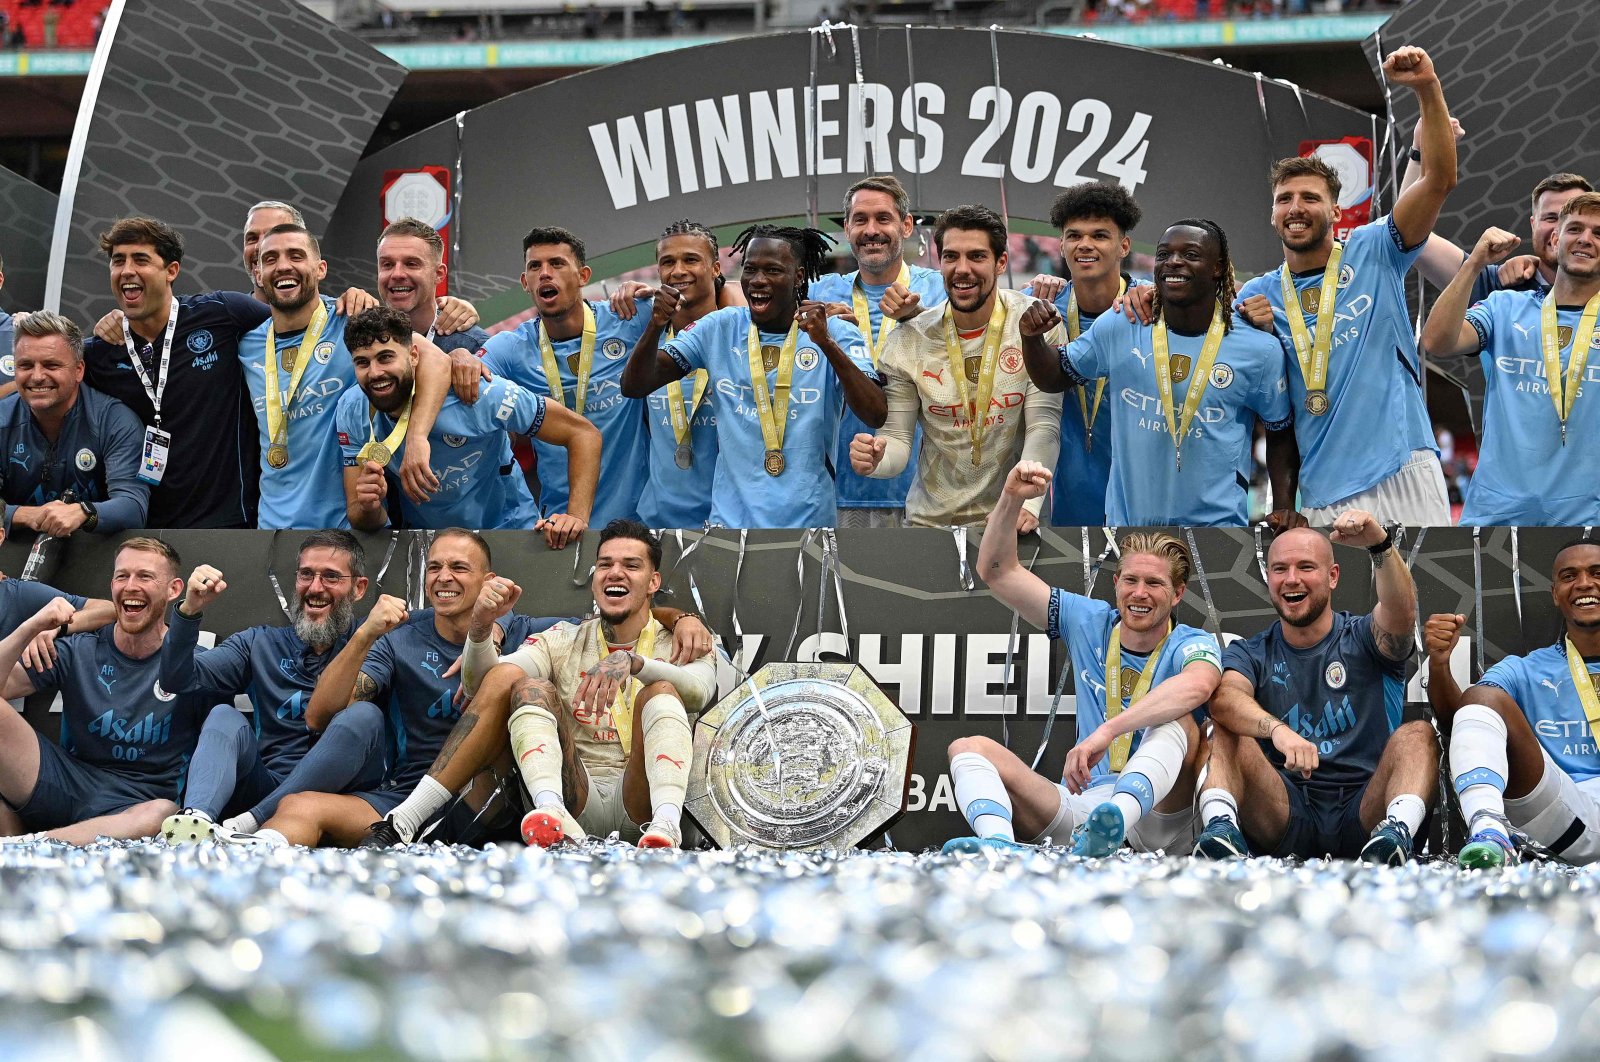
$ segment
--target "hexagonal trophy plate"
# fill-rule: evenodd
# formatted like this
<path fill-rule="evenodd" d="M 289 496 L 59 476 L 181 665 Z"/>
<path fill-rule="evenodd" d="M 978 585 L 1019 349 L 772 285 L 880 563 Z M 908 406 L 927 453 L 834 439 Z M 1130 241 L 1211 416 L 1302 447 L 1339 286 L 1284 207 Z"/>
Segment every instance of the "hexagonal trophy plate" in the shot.
<path fill-rule="evenodd" d="M 861 667 L 847 663 L 768 663 L 700 717 L 695 727 L 693 761 L 685 809 L 720 848 L 743 843 L 784 850 L 841 849 L 858 845 L 886 829 L 905 810 L 916 728 Z"/>

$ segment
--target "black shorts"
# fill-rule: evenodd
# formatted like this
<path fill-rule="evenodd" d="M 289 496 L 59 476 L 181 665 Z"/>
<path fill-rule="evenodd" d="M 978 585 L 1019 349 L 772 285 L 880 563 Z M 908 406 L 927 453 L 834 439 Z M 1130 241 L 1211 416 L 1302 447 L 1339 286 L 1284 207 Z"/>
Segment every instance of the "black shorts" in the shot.
<path fill-rule="evenodd" d="M 1355 859 L 1369 838 L 1369 831 L 1362 826 L 1360 808 L 1367 783 L 1334 788 L 1312 787 L 1296 773 L 1278 770 L 1288 794 L 1289 810 L 1288 823 L 1284 836 L 1270 855 L 1279 857 Z"/>
<path fill-rule="evenodd" d="M 521 842 L 520 823 L 524 809 L 519 800 L 495 800 L 481 813 L 461 798 L 454 798 L 422 828 L 420 839 L 427 842 L 481 846 L 494 841 Z M 414 788 L 386 785 L 375 790 L 362 791 L 352 794 L 372 806 L 378 818 L 386 816 L 402 803 Z M 522 786 L 515 786 L 514 791 L 520 794 Z"/>
<path fill-rule="evenodd" d="M 173 785 L 138 781 L 109 770 L 78 760 L 54 742 L 36 733 L 39 749 L 39 772 L 33 791 L 27 802 L 16 810 L 28 830 L 41 831 L 56 829 L 98 817 L 113 814 L 152 800 L 174 798 Z"/>

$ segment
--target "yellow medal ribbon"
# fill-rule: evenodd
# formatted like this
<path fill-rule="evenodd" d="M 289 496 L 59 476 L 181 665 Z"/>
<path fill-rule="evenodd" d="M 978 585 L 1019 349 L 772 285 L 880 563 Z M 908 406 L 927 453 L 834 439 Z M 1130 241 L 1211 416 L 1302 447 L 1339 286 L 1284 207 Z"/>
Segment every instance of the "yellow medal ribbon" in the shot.
<path fill-rule="evenodd" d="M 701 403 L 709 383 L 709 372 L 703 368 L 693 372 L 694 384 L 692 398 L 686 407 L 681 379 L 670 382 L 667 386 L 668 397 L 667 402 L 670 421 L 679 449 L 690 443 L 691 421 Z M 675 330 L 669 330 L 665 340 L 669 342 L 675 337 Z"/>
<path fill-rule="evenodd" d="M 1326 391 L 1331 348 L 1331 339 L 1343 246 L 1341 242 L 1335 241 L 1325 267 L 1319 293 L 1314 340 L 1306 326 L 1298 295 L 1287 261 L 1279 272 L 1285 311 L 1293 344 L 1306 386 L 1306 408 L 1312 415 L 1324 415 L 1329 407 Z"/>
<path fill-rule="evenodd" d="M 1566 426 L 1580 389 L 1590 350 L 1597 316 L 1600 311 L 1600 292 L 1587 301 L 1572 337 L 1572 343 L 1564 384 L 1560 362 L 1560 341 L 1554 292 L 1553 288 L 1543 302 L 1541 310 L 1541 344 L 1547 385 L 1559 419 L 1562 445 L 1566 443 Z"/>
<path fill-rule="evenodd" d="M 630 677 L 617 694 L 612 707 L 613 721 L 622 750 L 626 754 L 631 752 L 631 737 L 634 701 L 644 684 L 636 677 Z M 652 657 L 657 629 L 662 629 L 652 616 L 646 623 L 636 641 L 633 652 L 644 660 Z M 602 630 L 597 627 L 600 660 L 604 660 L 612 651 L 608 645 Z"/>
<path fill-rule="evenodd" d="M 1181 446 L 1189 431 L 1202 398 L 1209 385 L 1209 377 L 1224 336 L 1226 320 L 1222 307 L 1214 308 L 1211 322 L 1198 360 L 1193 367 L 1180 421 L 1174 403 L 1167 330 L 1163 319 L 1153 325 L 1153 349 L 1158 389 L 1167 424 L 1174 441 L 1176 466 L 1181 472 Z"/>
<path fill-rule="evenodd" d="M 1094 426 L 1109 379 L 1102 376 L 1096 383 L 1092 409 L 1084 387 L 1077 388 L 1077 399 L 1083 414 L 1086 430 L 1085 451 L 1092 450 Z M 1067 315 L 1067 323 L 1069 342 L 1077 339 L 1081 333 L 1081 323 L 1076 293 L 1075 284 L 1068 300 Z M 1120 299 L 1126 292 L 1128 287 L 1126 278 L 1120 278 L 1118 295 Z"/>
<path fill-rule="evenodd" d="M 1112 629 L 1106 660 L 1106 694 L 1105 717 L 1108 722 L 1124 711 L 1121 688 L 1121 650 L 1119 621 Z M 1172 629 L 1169 619 L 1168 632 L 1150 653 L 1144 667 L 1129 696 L 1129 709 L 1148 693 L 1159 658 Z M 1117 736 L 1112 742 L 1108 751 L 1108 766 L 1112 772 L 1119 773 L 1123 770 L 1131 753 L 1133 734 L 1129 732 Z"/>
<path fill-rule="evenodd" d="M 968 391 L 964 357 L 955 324 L 951 304 L 946 303 L 942 325 L 948 360 L 959 399 L 968 414 L 972 453 L 971 460 L 974 467 L 981 463 L 983 443 L 987 428 L 985 423 L 993 392 L 994 378 L 1006 316 L 1005 304 L 996 292 L 995 302 L 986 331 L 975 396 Z"/>
<path fill-rule="evenodd" d="M 363 462 L 372 461 L 384 466 L 388 464 L 405 438 L 411 413 L 413 396 L 407 398 L 393 429 L 381 442 L 377 441 L 375 430 L 376 409 L 369 404 L 369 440 L 358 453 L 358 461 Z"/>
<path fill-rule="evenodd" d="M 592 368 L 596 331 L 596 319 L 592 308 L 586 301 L 583 305 L 584 319 L 578 365 L 576 372 L 576 403 L 573 409 L 580 415 L 584 415 L 588 383 Z M 539 328 L 540 352 L 550 394 L 558 404 L 566 405 L 559 367 L 551 341 L 542 322 Z"/>
<path fill-rule="evenodd" d="M 870 309 L 858 272 L 856 281 L 852 286 L 852 306 L 860 328 L 866 339 L 873 366 L 878 368 L 880 356 L 887 339 L 898 323 L 895 319 L 886 314 L 882 315 L 878 334 L 874 336 L 871 324 Z M 895 283 L 909 286 L 910 275 L 908 266 L 902 261 L 900 273 Z"/>
<path fill-rule="evenodd" d="M 326 306 L 319 297 L 311 320 L 300 341 L 291 373 L 286 394 L 281 388 L 275 329 L 269 318 L 265 342 L 265 407 L 270 445 L 279 449 L 287 465 L 287 434 L 288 422 L 286 411 L 291 407 L 305 371 L 313 358 L 313 353 L 328 319 Z"/>
<path fill-rule="evenodd" d="M 758 329 L 753 320 L 748 328 L 747 349 L 752 386 L 767 456 L 769 474 L 780 474 L 783 468 L 782 453 L 793 370 L 799 334 L 799 325 L 797 320 L 791 324 L 780 352 L 773 386 L 769 392 Z M 771 471 L 775 462 L 777 472 Z"/>

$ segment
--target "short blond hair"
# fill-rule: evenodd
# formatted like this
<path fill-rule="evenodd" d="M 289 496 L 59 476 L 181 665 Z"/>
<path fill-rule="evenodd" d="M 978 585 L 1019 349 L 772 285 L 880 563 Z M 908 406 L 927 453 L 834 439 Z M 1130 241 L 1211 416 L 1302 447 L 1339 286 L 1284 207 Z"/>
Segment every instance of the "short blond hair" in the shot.
<path fill-rule="evenodd" d="M 1184 543 L 1171 535 L 1163 532 L 1137 532 L 1125 535 L 1118 544 L 1119 553 L 1122 561 L 1131 555 L 1143 554 L 1166 560 L 1175 589 L 1186 585 L 1193 570 L 1192 556 Z"/>
<path fill-rule="evenodd" d="M 1564 222 L 1568 216 L 1576 214 L 1583 215 L 1600 213 L 1600 193 L 1589 191 L 1576 196 L 1571 199 L 1563 206 L 1558 218 L 1558 222 Z"/>

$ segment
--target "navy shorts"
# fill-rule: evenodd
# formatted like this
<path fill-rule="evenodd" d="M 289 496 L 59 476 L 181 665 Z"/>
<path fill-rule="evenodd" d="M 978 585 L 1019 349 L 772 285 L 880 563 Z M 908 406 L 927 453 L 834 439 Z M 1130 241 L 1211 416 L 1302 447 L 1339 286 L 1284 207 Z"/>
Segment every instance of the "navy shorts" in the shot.
<path fill-rule="evenodd" d="M 491 841 L 520 841 L 520 819 L 524 809 L 515 803 L 497 810 L 493 808 L 481 815 L 462 799 L 452 799 L 445 809 L 428 821 L 422 832 L 426 841 L 437 841 L 447 844 L 483 845 Z M 360 791 L 352 794 L 369 804 L 380 818 L 386 816 L 402 803 L 414 787 L 387 785 L 375 790 Z"/>
<path fill-rule="evenodd" d="M 16 809 L 27 828 L 34 831 L 53 830 L 101 816 L 117 813 L 135 805 L 158 799 L 173 799 L 172 785 L 138 781 L 76 759 L 54 742 L 36 733 L 39 749 L 39 772 L 32 794 L 24 806 Z"/>
<path fill-rule="evenodd" d="M 1345 786 L 1334 789 L 1309 786 L 1297 773 L 1278 770 L 1288 794 L 1289 809 L 1288 824 L 1283 838 L 1270 854 L 1276 857 L 1321 858 L 1326 856 L 1347 859 L 1356 859 L 1369 837 L 1369 831 L 1363 828 L 1360 817 L 1360 807 L 1367 784 Z"/>

